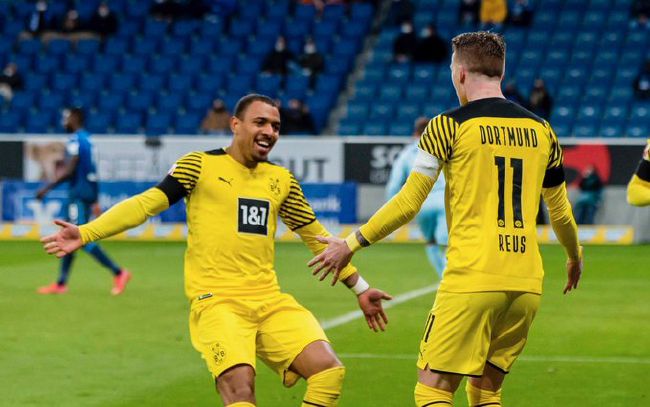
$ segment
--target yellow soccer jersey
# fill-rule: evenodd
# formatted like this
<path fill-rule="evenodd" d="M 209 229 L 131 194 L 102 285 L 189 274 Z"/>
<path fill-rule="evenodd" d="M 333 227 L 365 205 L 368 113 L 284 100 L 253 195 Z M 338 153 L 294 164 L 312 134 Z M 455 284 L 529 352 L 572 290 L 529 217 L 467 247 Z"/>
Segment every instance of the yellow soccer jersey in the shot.
<path fill-rule="evenodd" d="M 255 169 L 249 169 L 236 161 L 222 149 L 206 152 L 196 152 L 188 154 L 177 161 L 170 173 L 185 189 L 187 212 L 188 244 L 185 256 L 185 286 L 188 297 L 193 298 L 208 293 L 218 296 L 232 296 L 263 297 L 280 290 L 274 269 L 274 239 L 279 215 L 288 227 L 293 230 L 314 222 L 316 217 L 306 200 L 299 184 L 287 169 L 267 162 L 259 163 Z"/>
<path fill-rule="evenodd" d="M 643 153 L 642 158 L 635 173 L 628 184 L 627 189 L 627 199 L 630 204 L 637 206 L 645 206 L 650 205 L 650 139 L 648 139 L 647 144 Z"/>
<path fill-rule="evenodd" d="M 446 204 L 449 233 L 448 263 L 440 289 L 453 292 L 498 291 L 508 290 L 542 293 L 543 268 L 536 237 L 536 219 L 542 187 L 558 186 L 565 180 L 562 165 L 562 152 L 555 134 L 547 122 L 508 100 L 497 98 L 489 98 L 471 102 L 464 106 L 443 113 L 431 120 L 420 139 L 419 147 L 442 162 L 446 182 Z"/>

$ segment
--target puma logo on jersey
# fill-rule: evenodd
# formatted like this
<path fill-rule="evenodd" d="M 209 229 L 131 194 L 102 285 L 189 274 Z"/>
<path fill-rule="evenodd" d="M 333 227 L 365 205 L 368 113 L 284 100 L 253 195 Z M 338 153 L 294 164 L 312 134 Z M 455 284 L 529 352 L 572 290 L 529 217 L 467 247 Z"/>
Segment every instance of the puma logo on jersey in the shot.
<path fill-rule="evenodd" d="M 225 182 L 226 183 L 232 187 L 232 183 L 233 179 L 234 178 L 226 179 L 222 177 L 218 177 L 218 180 L 221 181 Z"/>

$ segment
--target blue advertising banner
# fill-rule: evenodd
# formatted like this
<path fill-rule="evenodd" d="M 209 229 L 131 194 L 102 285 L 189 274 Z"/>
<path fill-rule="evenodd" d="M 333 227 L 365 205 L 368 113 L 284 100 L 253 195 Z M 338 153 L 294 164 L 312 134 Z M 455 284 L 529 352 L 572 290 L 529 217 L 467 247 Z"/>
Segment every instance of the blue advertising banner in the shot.
<path fill-rule="evenodd" d="M 62 185 L 51 191 L 43 201 L 39 201 L 35 197 L 37 191 L 43 184 L 39 182 L 5 181 L 2 185 L 2 222 L 29 222 L 48 223 L 57 218 L 65 218 L 67 201 L 67 185 Z M 319 219 L 325 222 L 342 223 L 356 223 L 357 191 L 355 182 L 342 184 L 304 184 L 303 189 L 306 197 L 314 209 Z M 119 202 L 131 196 L 142 192 L 156 184 L 151 182 L 101 182 L 99 202 L 101 209 L 105 210 Z M 185 202 L 181 201 L 151 220 L 155 222 L 164 222 L 181 223 L 186 221 Z"/>

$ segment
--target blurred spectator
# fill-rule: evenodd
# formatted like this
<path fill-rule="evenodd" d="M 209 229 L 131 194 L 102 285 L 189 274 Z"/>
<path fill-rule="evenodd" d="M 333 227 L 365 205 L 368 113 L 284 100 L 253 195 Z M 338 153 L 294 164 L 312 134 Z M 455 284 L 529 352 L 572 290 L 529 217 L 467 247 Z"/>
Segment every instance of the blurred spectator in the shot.
<path fill-rule="evenodd" d="M 298 63 L 303 70 L 303 74 L 308 75 L 313 79 L 317 75 L 323 70 L 324 66 L 324 59 L 322 55 L 317 50 L 315 42 L 310 38 L 308 38 L 305 43 L 304 48 L 304 53 L 298 57 Z"/>
<path fill-rule="evenodd" d="M 646 21 L 650 14 L 650 0 L 634 0 L 632 3 L 630 12 L 631 16 L 635 21 L 642 17 L 645 17 Z"/>
<path fill-rule="evenodd" d="M 401 62 L 411 61 L 417 45 L 417 38 L 413 30 L 413 25 L 411 21 L 406 21 L 401 24 L 401 32 L 396 39 L 393 45 L 393 54 L 396 61 Z"/>
<path fill-rule="evenodd" d="M 521 106 L 526 106 L 527 104 L 526 100 L 516 87 L 515 81 L 510 81 L 506 83 L 503 91 L 503 95 L 509 100 Z"/>
<path fill-rule="evenodd" d="M 603 183 L 596 170 L 593 166 L 589 165 L 582 174 L 582 178 L 579 184 L 580 194 L 575 206 L 576 216 L 576 222 L 579 224 L 594 224 L 595 215 L 600 204 L 602 196 Z"/>
<path fill-rule="evenodd" d="M 637 98 L 642 99 L 650 99 L 650 60 L 645 62 L 643 67 L 635 79 L 634 84 L 634 91 Z"/>
<path fill-rule="evenodd" d="M 202 121 L 200 128 L 202 132 L 213 134 L 226 134 L 230 129 L 230 118 L 231 116 L 226 107 L 224 102 L 220 99 L 215 99 L 212 104 L 212 106 L 206 113 Z"/>
<path fill-rule="evenodd" d="M 98 34 L 103 37 L 113 34 L 118 30 L 118 18 L 114 12 L 109 7 L 107 2 L 101 1 L 98 8 L 89 21 L 89 30 Z"/>
<path fill-rule="evenodd" d="M 401 24 L 406 21 L 411 21 L 414 14 L 415 8 L 411 0 L 392 0 L 387 19 L 387 23 L 392 26 L 396 26 Z"/>
<path fill-rule="evenodd" d="M 281 134 L 299 134 L 308 135 L 316 133 L 314 123 L 310 113 L 308 107 L 300 101 L 296 99 L 291 99 L 287 108 L 280 108 L 281 120 Z"/>
<path fill-rule="evenodd" d="M 5 67 L 0 75 L 0 96 L 4 98 L 8 102 L 12 100 L 14 92 L 22 89 L 24 85 L 24 81 L 21 74 L 18 70 L 18 66 L 14 63 L 8 63 Z"/>
<path fill-rule="evenodd" d="M 529 26 L 532 21 L 532 11 L 528 2 L 528 0 L 516 0 L 512 6 L 509 13 L 509 22 L 514 25 L 521 26 Z"/>
<path fill-rule="evenodd" d="M 545 119 L 549 118 L 552 107 L 553 102 L 551 96 L 546 88 L 543 80 L 538 78 L 535 82 L 529 98 L 529 107 L 532 112 L 541 117 Z"/>
<path fill-rule="evenodd" d="M 95 34 L 87 30 L 82 24 L 80 20 L 78 11 L 75 9 L 71 9 L 66 12 L 64 19 L 57 31 L 49 31 L 42 34 L 41 39 L 46 43 L 54 39 L 67 39 L 71 41 L 77 41 L 82 39 L 95 38 Z"/>
<path fill-rule="evenodd" d="M 266 57 L 263 64 L 262 69 L 263 72 L 274 74 L 280 74 L 284 75 L 287 74 L 289 62 L 293 60 L 293 54 L 286 48 L 286 41 L 283 36 L 279 36 L 276 41 L 275 48 Z"/>
<path fill-rule="evenodd" d="M 461 0 L 459 10 L 459 23 L 463 26 L 467 27 L 468 26 L 475 27 L 479 19 L 480 4 L 480 0 Z"/>
<path fill-rule="evenodd" d="M 506 19 L 508 12 L 506 0 L 482 0 L 481 3 L 479 16 L 482 30 L 494 30 L 499 31 L 502 27 Z"/>
<path fill-rule="evenodd" d="M 171 21 L 176 17 L 181 15 L 182 11 L 182 8 L 180 4 L 173 0 L 155 0 L 150 9 L 150 13 L 153 17 L 158 19 Z"/>
<path fill-rule="evenodd" d="M 35 3 L 33 11 L 29 14 L 27 22 L 27 29 L 21 33 L 21 38 L 31 38 L 35 36 L 39 36 L 44 33 L 55 28 L 56 24 L 55 17 L 49 12 L 47 0 L 39 0 Z"/>
<path fill-rule="evenodd" d="M 226 20 L 234 13 L 237 11 L 237 0 L 212 0 L 207 3 L 208 7 L 208 13 L 212 15 L 220 17 Z"/>
<path fill-rule="evenodd" d="M 433 24 L 428 24 L 422 31 L 421 37 L 417 41 L 413 59 L 417 62 L 430 62 L 439 63 L 444 61 L 447 59 L 448 53 L 447 41 L 438 35 L 436 28 Z"/>

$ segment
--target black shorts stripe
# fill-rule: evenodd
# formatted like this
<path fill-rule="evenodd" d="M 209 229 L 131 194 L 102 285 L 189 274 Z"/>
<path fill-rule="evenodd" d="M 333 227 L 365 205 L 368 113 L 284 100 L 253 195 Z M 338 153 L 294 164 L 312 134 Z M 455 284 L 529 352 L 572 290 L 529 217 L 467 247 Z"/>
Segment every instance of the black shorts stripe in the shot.
<path fill-rule="evenodd" d="M 472 407 L 477 407 L 494 406 L 501 406 L 501 403 L 499 402 L 487 402 L 489 403 L 479 404 Z"/>
<path fill-rule="evenodd" d="M 559 166 L 552 168 L 546 170 L 544 179 L 543 184 L 543 188 L 550 188 L 555 187 L 562 184 L 565 180 L 565 176 L 563 166 L 559 164 Z"/>
<path fill-rule="evenodd" d="M 434 405 L 439 404 L 451 405 L 453 404 L 447 401 L 433 401 L 435 402 L 431 402 L 424 405 L 421 407 L 425 407 Z"/>
<path fill-rule="evenodd" d="M 643 159 L 642 159 L 639 164 L 637 169 L 636 174 L 639 178 L 645 181 L 650 182 L 650 162 Z"/>
<path fill-rule="evenodd" d="M 303 400 L 303 403 L 309 405 L 320 407 L 328 407 L 323 405 L 307 401 L 308 400 Z"/>
<path fill-rule="evenodd" d="M 485 362 L 497 370 L 503 373 L 504 374 L 508 374 L 509 372 L 501 368 L 488 360 L 488 361 Z"/>
<path fill-rule="evenodd" d="M 177 202 L 185 197 L 188 193 L 183 184 L 175 178 L 168 174 L 156 187 L 162 191 L 167 197 L 170 206 Z"/>
<path fill-rule="evenodd" d="M 434 369 L 429 368 L 428 370 L 435 373 L 446 374 L 451 374 L 460 375 L 478 378 L 482 376 L 480 375 L 476 375 L 464 373 L 453 372 Z"/>

